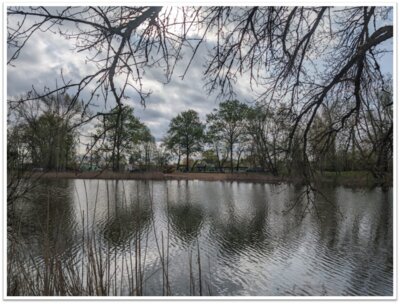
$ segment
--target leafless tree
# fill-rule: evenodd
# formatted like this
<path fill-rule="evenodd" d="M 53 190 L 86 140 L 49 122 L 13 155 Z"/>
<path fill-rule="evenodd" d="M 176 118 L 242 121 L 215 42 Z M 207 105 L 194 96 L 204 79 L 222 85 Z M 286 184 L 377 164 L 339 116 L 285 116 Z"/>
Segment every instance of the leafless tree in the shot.
<path fill-rule="evenodd" d="M 304 163 L 308 163 L 307 154 L 310 128 L 317 114 L 321 109 L 324 101 L 334 98 L 340 100 L 348 110 L 337 121 L 333 121 L 327 134 L 340 132 L 347 120 L 360 114 L 364 102 L 368 97 L 368 89 L 373 82 L 383 84 L 384 80 L 379 63 L 379 59 L 383 52 L 391 51 L 391 47 L 387 49 L 378 47 L 394 36 L 390 18 L 392 7 L 351 7 L 347 8 L 311 7 L 262 7 L 240 8 L 220 7 L 209 8 L 210 20 L 216 28 L 217 43 L 212 51 L 206 75 L 211 90 L 219 89 L 222 94 L 226 94 L 233 89 L 233 83 L 242 73 L 248 73 L 252 84 L 262 86 L 263 92 L 259 97 L 269 104 L 286 99 L 292 123 L 287 150 L 291 150 L 295 134 L 300 131 L 302 136 Z"/>
<path fill-rule="evenodd" d="M 154 66 L 160 66 L 165 72 L 166 82 L 170 79 L 177 61 L 181 56 L 181 52 L 184 45 L 191 47 L 191 38 L 186 36 L 196 18 L 199 8 L 192 10 L 189 15 L 184 8 L 175 12 L 172 8 L 163 10 L 159 7 L 66 7 L 62 8 L 52 7 L 8 7 L 8 32 L 7 43 L 9 52 L 8 64 L 13 65 L 29 40 L 38 32 L 44 31 L 51 32 L 66 39 L 75 41 L 74 45 L 76 53 L 87 53 L 86 61 L 94 72 L 88 74 L 79 79 L 66 79 L 61 72 L 60 76 L 62 83 L 55 88 L 46 87 L 40 90 L 33 87 L 26 97 L 9 101 L 23 103 L 41 97 L 45 97 L 55 93 L 63 93 L 67 91 L 72 95 L 70 109 L 82 98 L 85 93 L 90 97 L 85 99 L 81 121 L 74 126 L 77 127 L 90 121 L 97 116 L 116 115 L 116 128 L 121 128 L 121 114 L 124 100 L 128 98 L 128 89 L 133 90 L 141 104 L 145 105 L 145 98 L 151 93 L 143 87 L 142 80 L 144 69 Z M 107 103 L 112 103 L 120 110 L 111 112 L 106 111 L 89 113 L 98 98 Z M 119 132 L 115 132 L 115 142 L 119 141 L 118 136 Z"/>
<path fill-rule="evenodd" d="M 62 8 L 30 7 L 8 7 L 8 45 L 10 49 L 8 63 L 13 64 L 24 49 L 27 41 L 40 31 L 51 31 L 67 39 L 74 39 L 76 52 L 88 52 L 88 61 L 95 67 L 94 72 L 77 81 L 65 79 L 61 74 L 62 85 L 52 89 L 45 88 L 41 95 L 51 94 L 57 91 L 74 90 L 71 107 L 86 90 L 90 96 L 85 102 L 85 108 L 89 108 L 94 99 L 100 95 L 105 102 L 111 99 L 121 109 L 123 100 L 128 97 L 127 88 L 134 89 L 142 105 L 150 92 L 144 89 L 142 81 L 143 70 L 151 66 L 162 66 L 168 82 L 185 46 L 193 52 L 183 77 L 202 43 L 208 40 L 211 46 L 204 76 L 208 91 L 219 91 L 222 96 L 233 95 L 236 81 L 247 78 L 252 88 L 260 92 L 258 99 L 271 106 L 282 101 L 287 105 L 287 119 L 291 123 L 286 150 L 288 156 L 298 147 L 293 142 L 301 143 L 303 178 L 308 182 L 313 179 L 313 172 L 308 155 L 311 128 L 318 114 L 327 100 L 335 100 L 346 110 L 334 119 L 321 137 L 321 141 L 329 142 L 330 137 L 343 132 L 349 122 L 360 123 L 360 115 L 366 108 L 370 95 L 369 88 L 386 85 L 380 64 L 382 55 L 393 50 L 390 45 L 393 34 L 393 7 L 274 7 L 187 7 L 175 8 L 147 7 L 68 7 Z M 99 112 L 80 122 L 84 123 L 96 116 L 108 114 Z M 116 111 L 116 129 L 120 124 L 120 111 Z M 197 35 L 190 35 L 194 28 Z M 119 142 L 117 131 L 115 141 Z"/>

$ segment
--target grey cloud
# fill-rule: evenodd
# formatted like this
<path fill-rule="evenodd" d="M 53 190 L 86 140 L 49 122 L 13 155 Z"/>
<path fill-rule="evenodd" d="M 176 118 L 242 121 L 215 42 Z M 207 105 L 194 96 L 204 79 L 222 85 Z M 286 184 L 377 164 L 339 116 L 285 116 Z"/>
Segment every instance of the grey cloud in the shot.
<path fill-rule="evenodd" d="M 150 68 L 145 70 L 143 77 L 144 89 L 153 92 L 146 101 L 146 108 L 141 107 L 136 94 L 133 90 L 127 92 L 131 99 L 123 101 L 134 107 L 137 116 L 148 126 L 158 142 L 165 136 L 170 120 L 182 111 L 193 109 L 198 112 L 204 122 L 207 115 L 218 105 L 217 93 L 209 95 L 205 88 L 203 79 L 204 65 L 207 55 L 208 49 L 212 48 L 212 44 L 205 43 L 198 51 L 184 79 L 180 77 L 185 71 L 191 55 L 191 51 L 186 51 L 183 60 L 177 64 L 171 81 L 167 84 L 165 76 L 161 68 Z M 33 84 L 37 89 L 41 89 L 45 86 L 50 87 L 55 87 L 56 81 L 60 81 L 60 73 L 62 68 L 66 80 L 78 81 L 85 75 L 90 66 L 85 64 L 85 55 L 72 51 L 72 43 L 50 33 L 39 33 L 34 40 L 30 40 L 16 62 L 16 67 L 9 67 L 7 72 L 8 84 L 8 96 L 14 96 L 20 94 L 30 89 Z M 247 84 L 241 83 L 236 86 L 239 99 L 244 99 L 242 87 L 246 88 Z M 104 105 L 100 98 L 97 102 L 98 108 L 92 108 L 94 112 L 101 110 Z M 81 96 L 84 100 L 88 98 L 88 91 Z M 108 108 L 114 107 L 109 102 Z M 84 128 L 89 131 L 92 128 Z"/>
<path fill-rule="evenodd" d="M 212 43 L 204 43 L 199 49 L 184 79 L 180 77 L 184 73 L 192 53 L 188 50 L 184 50 L 184 58 L 176 65 L 173 77 L 170 82 L 166 84 L 166 78 L 161 68 L 149 68 L 144 71 L 143 77 L 144 89 L 153 92 L 146 102 L 146 108 L 142 107 L 138 101 L 137 95 L 133 90 L 128 92 L 130 99 L 123 102 L 134 107 L 136 115 L 147 125 L 158 142 L 165 136 L 170 120 L 182 111 L 193 109 L 199 112 L 201 120 L 205 121 L 206 115 L 212 111 L 218 104 L 217 94 L 208 95 L 204 87 L 203 75 L 208 51 L 213 47 Z M 40 90 L 45 86 L 54 88 L 57 80 L 60 84 L 60 73 L 62 68 L 66 79 L 75 82 L 79 80 L 88 73 L 90 65 L 85 63 L 85 54 L 73 52 L 73 43 L 49 32 L 43 33 L 37 32 L 34 39 L 30 40 L 15 63 L 16 67 L 8 67 L 7 73 L 8 85 L 7 83 L 8 96 L 15 96 L 29 90 L 33 85 Z M 98 107 L 91 109 L 95 112 L 104 110 L 104 104 L 100 98 L 96 102 Z M 240 82 L 237 86 L 239 99 L 243 99 L 241 88 L 248 85 Z M 87 132 L 93 129 L 93 124 L 85 127 L 82 131 Z M 74 27 L 73 23 L 65 24 L 71 31 Z M 84 100 L 88 98 L 88 91 L 81 96 Z M 113 107 L 113 103 L 108 103 L 107 109 Z"/>
<path fill-rule="evenodd" d="M 175 72 L 170 82 L 166 84 L 165 73 L 159 68 L 149 68 L 145 70 L 143 77 L 144 89 L 153 92 L 146 102 L 146 109 L 141 106 L 134 91 L 128 91 L 130 99 L 124 102 L 134 107 L 136 114 L 150 129 L 158 142 L 165 135 L 170 120 L 182 111 L 190 109 L 198 111 L 203 122 L 206 115 L 216 108 L 221 100 L 217 98 L 217 91 L 209 95 L 204 86 L 203 74 L 209 50 L 215 46 L 211 40 L 201 45 L 183 81 L 180 77 L 184 72 L 191 56 L 190 50 L 185 50 L 183 59 L 176 65 Z M 30 89 L 33 85 L 39 89 L 46 86 L 55 88 L 56 80 L 60 82 L 60 72 L 62 68 L 67 80 L 78 81 L 95 67 L 91 64 L 86 64 L 86 58 L 84 54 L 75 52 L 72 48 L 74 43 L 51 33 L 37 32 L 34 37 L 25 47 L 21 55 L 15 63 L 15 67 L 7 67 L 7 96 L 16 96 Z M 238 99 L 242 101 L 252 101 L 256 96 L 255 92 L 250 89 L 248 78 L 246 75 L 239 77 L 234 87 Z M 392 67 L 391 56 L 386 56 L 382 59 L 384 69 L 390 71 Z M 100 98 L 96 102 L 98 106 L 93 111 L 101 111 L 104 104 Z M 88 91 L 82 95 L 83 100 L 88 98 Z M 73 29 L 74 25 L 70 22 L 67 26 Z M 114 106 L 109 103 L 108 108 Z"/>

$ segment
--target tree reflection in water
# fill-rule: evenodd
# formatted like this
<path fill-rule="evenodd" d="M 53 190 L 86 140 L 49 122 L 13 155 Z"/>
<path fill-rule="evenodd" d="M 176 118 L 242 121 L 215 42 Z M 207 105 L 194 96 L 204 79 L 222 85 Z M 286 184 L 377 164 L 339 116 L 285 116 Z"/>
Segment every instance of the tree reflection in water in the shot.
<path fill-rule="evenodd" d="M 8 264 L 19 269 L 25 264 L 38 263 L 52 255 L 66 256 L 70 262 L 55 258 L 24 278 L 14 271 L 8 284 L 10 293 L 23 282 L 29 282 L 40 294 L 43 282 L 35 276 L 45 270 L 55 278 L 65 280 L 67 275 L 79 273 L 71 282 L 69 293 L 85 291 L 96 294 L 141 295 L 198 295 L 201 281 L 204 288 L 211 286 L 213 295 L 389 295 L 393 293 L 393 276 L 392 191 L 378 188 L 357 190 L 340 187 L 328 187 L 322 190 L 333 204 L 316 199 L 316 209 L 311 208 L 304 213 L 304 205 L 298 204 L 285 214 L 293 197 L 304 190 L 301 185 L 286 185 L 276 186 L 265 184 L 227 182 L 171 181 L 150 182 L 132 181 L 57 181 L 43 185 L 33 197 L 15 211 L 18 219 L 13 225 L 18 232 L 18 244 L 26 244 L 15 252 L 12 245 L 8 247 L 10 257 L 15 257 L 16 264 Z M 85 278 L 85 273 L 91 273 L 98 281 L 82 282 L 80 278 Z M 90 289 L 86 284 L 105 281 L 100 289 Z M 34 294 L 29 288 L 22 288 L 22 294 Z"/>
<path fill-rule="evenodd" d="M 103 213 L 99 228 L 108 246 L 110 246 L 115 249 L 126 249 L 130 241 L 141 238 L 143 233 L 148 230 L 152 217 L 151 203 L 150 203 L 147 195 L 139 195 L 143 192 L 147 191 L 149 188 L 141 189 L 134 187 L 131 189 L 126 188 L 124 183 L 120 181 L 112 181 L 111 187 L 107 192 L 107 212 Z M 130 195 L 135 192 L 135 196 Z"/>

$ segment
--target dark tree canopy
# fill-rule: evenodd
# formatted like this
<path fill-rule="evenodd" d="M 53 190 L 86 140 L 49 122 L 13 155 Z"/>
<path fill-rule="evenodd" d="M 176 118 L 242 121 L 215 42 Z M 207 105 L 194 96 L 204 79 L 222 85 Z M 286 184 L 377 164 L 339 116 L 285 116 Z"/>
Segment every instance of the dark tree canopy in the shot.
<path fill-rule="evenodd" d="M 213 113 L 207 115 L 207 122 L 209 125 L 210 132 L 217 140 L 225 143 L 229 152 L 230 156 L 230 162 L 231 172 L 233 172 L 233 152 L 235 144 L 239 143 L 239 138 L 245 135 L 245 120 L 247 115 L 248 109 L 248 105 L 241 103 L 237 100 L 228 100 L 220 103 L 218 109 L 214 109 Z"/>
<path fill-rule="evenodd" d="M 202 146 L 204 135 L 205 125 L 201 122 L 197 112 L 193 110 L 189 110 L 181 113 L 177 116 L 171 120 L 168 132 L 168 135 L 166 145 L 169 146 L 173 146 L 178 145 L 179 149 L 186 155 L 186 171 L 189 171 L 189 162 L 190 156 L 193 152 L 197 152 L 202 150 Z"/>
<path fill-rule="evenodd" d="M 96 138 L 101 139 L 101 144 L 98 148 L 98 150 L 105 155 L 109 155 L 108 160 L 112 165 L 112 169 L 119 172 L 121 164 L 126 163 L 127 159 L 132 159 L 135 149 L 139 144 L 146 143 L 153 143 L 154 139 L 148 127 L 145 125 L 135 116 L 132 108 L 125 105 L 118 119 L 118 108 L 116 108 L 97 125 L 97 129 Z"/>
<path fill-rule="evenodd" d="M 62 170 L 71 169 L 75 162 L 75 150 L 78 139 L 77 131 L 73 127 L 74 123 L 80 116 L 82 109 L 78 103 L 73 108 L 69 109 L 71 100 L 69 94 L 63 95 L 52 95 L 37 99 L 33 102 L 27 103 L 17 108 L 12 112 L 14 123 L 9 125 L 9 136 L 8 140 L 9 148 L 17 153 L 16 157 L 20 158 L 24 155 L 24 162 L 31 168 L 41 168 L 45 170 Z"/>

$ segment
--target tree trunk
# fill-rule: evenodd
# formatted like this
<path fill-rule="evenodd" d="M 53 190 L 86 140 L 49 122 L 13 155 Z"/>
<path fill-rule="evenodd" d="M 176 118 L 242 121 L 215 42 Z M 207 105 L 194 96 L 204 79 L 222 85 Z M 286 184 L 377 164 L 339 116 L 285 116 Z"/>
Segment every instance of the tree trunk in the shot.
<path fill-rule="evenodd" d="M 238 156 L 236 168 L 236 171 L 239 172 L 240 159 L 242 152 L 242 150 L 240 150 Z"/>
<path fill-rule="evenodd" d="M 233 173 L 233 145 L 231 142 L 230 147 L 230 159 L 231 173 Z"/>
<path fill-rule="evenodd" d="M 178 158 L 176 170 L 179 170 L 180 164 L 181 154 L 179 151 L 178 156 Z"/>
<path fill-rule="evenodd" d="M 118 141 L 117 147 L 117 151 L 116 164 L 116 170 L 114 171 L 119 171 L 120 169 L 120 145 Z"/>
<path fill-rule="evenodd" d="M 220 160 L 218 147 L 217 147 L 214 145 L 215 150 L 217 159 L 217 162 L 218 170 L 221 171 L 221 162 Z"/>
<path fill-rule="evenodd" d="M 112 153 L 113 165 L 113 171 L 119 171 L 120 153 L 120 137 L 122 129 L 122 109 L 120 105 L 117 115 L 115 132 L 114 139 L 114 144 Z M 117 151 L 116 153 L 114 152 Z"/>
<path fill-rule="evenodd" d="M 189 148 L 187 145 L 186 150 L 186 158 L 187 156 L 186 165 L 186 172 L 189 172 L 189 159 L 190 151 L 189 153 Z"/>

